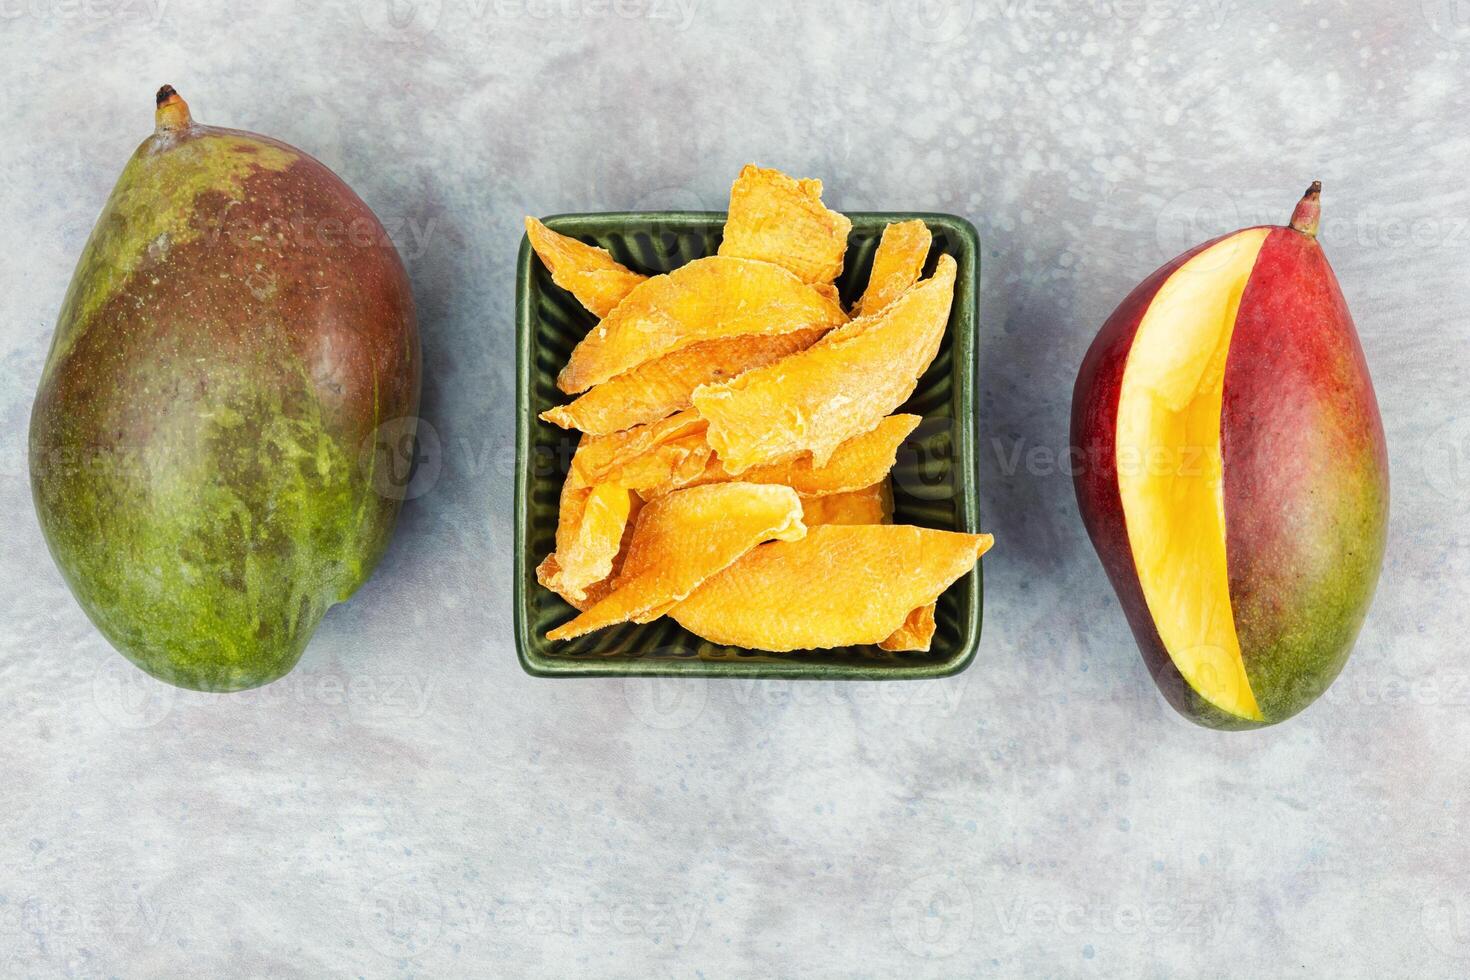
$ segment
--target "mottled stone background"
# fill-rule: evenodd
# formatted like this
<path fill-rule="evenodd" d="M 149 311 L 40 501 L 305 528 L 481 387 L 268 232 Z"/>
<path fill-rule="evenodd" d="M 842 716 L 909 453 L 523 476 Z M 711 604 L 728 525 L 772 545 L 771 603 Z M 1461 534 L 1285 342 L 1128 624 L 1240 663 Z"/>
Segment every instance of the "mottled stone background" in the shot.
<path fill-rule="evenodd" d="M 47 976 L 1237 976 L 1463 976 L 1470 972 L 1470 754 L 1470 550 L 1470 267 L 1470 7 L 1462 0 L 1085 0 L 734 3 L 711 0 L 423 0 L 190 4 L 180 0 L 0 0 L 0 853 L 0 974 Z M 513 264 L 525 212 L 719 206 L 739 165 L 752 160 L 823 178 L 839 209 L 935 208 L 968 216 L 985 240 L 980 361 L 983 514 L 1000 542 L 986 563 L 985 639 L 970 671 L 943 683 L 896 685 L 532 680 L 517 666 L 510 629 Z M 391 554 L 356 599 L 331 613 L 295 674 L 263 691 L 224 697 L 178 692 L 147 680 L 112 652 L 76 607 L 46 553 L 29 500 L 24 443 L 30 403 L 71 266 L 124 159 L 150 129 L 154 88 L 175 83 L 203 121 L 261 131 L 304 147 L 336 169 L 386 220 L 411 268 L 423 323 L 427 418 L 443 446 L 434 484 L 408 506 Z M 1283 221 L 1310 178 L 1325 181 L 1325 243 L 1361 330 L 1387 426 L 1395 483 L 1388 565 L 1355 657 L 1325 700 L 1276 730 L 1227 736 L 1191 727 L 1162 703 L 1141 664 L 1059 469 L 1074 371 L 1096 327 L 1139 278 L 1186 245 L 1246 223 Z"/>

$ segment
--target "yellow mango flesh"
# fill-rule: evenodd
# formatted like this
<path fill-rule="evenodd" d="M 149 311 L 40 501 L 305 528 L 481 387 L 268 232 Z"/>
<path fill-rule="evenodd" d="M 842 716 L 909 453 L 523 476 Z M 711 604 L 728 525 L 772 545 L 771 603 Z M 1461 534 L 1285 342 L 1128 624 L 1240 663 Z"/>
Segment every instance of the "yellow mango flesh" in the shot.
<path fill-rule="evenodd" d="M 705 583 L 667 613 L 688 630 L 717 643 L 775 652 L 880 643 L 904 626 L 913 611 L 935 600 L 951 584 L 972 569 L 992 543 L 990 535 L 974 535 L 902 525 L 833 525 L 814 526 L 799 540 L 770 542 L 753 550 Z"/>
<path fill-rule="evenodd" d="M 606 317 L 632 289 L 648 278 L 621 265 L 605 250 L 552 231 L 535 218 L 527 217 L 525 221 L 526 232 L 533 249 L 551 273 L 553 282 L 570 292 L 585 308 L 599 317 Z"/>
<path fill-rule="evenodd" d="M 779 486 L 730 483 L 691 488 L 672 493 L 643 506 L 611 592 L 568 623 L 547 633 L 549 640 L 566 640 L 619 622 L 650 622 L 687 596 L 705 581 L 766 540 L 797 540 L 807 532 L 801 518 L 801 501 L 793 489 Z"/>
<path fill-rule="evenodd" d="M 808 349 L 722 384 L 700 386 L 693 394 L 694 407 L 709 423 L 708 438 L 729 474 L 738 475 L 753 466 L 772 463 L 801 452 L 810 452 L 816 465 L 824 465 L 842 442 L 871 429 L 911 395 L 918 379 L 936 355 L 947 324 L 953 295 L 956 266 L 952 257 L 942 255 L 935 274 L 876 315 L 857 319 L 832 331 Z"/>
<path fill-rule="evenodd" d="M 766 262 L 714 255 L 691 262 L 671 272 L 648 279 L 634 288 L 574 349 L 558 377 L 557 386 L 566 393 L 579 393 L 648 361 L 699 342 L 732 336 L 785 334 L 816 327 L 830 327 L 847 322 L 846 315 L 830 291 L 813 288 L 782 267 Z"/>
<path fill-rule="evenodd" d="M 1220 424 L 1225 366 L 1240 299 L 1269 228 L 1243 230 L 1198 254 L 1175 271 L 1159 290 L 1142 319 L 1129 352 L 1119 398 L 1116 437 L 1118 482 L 1134 564 L 1148 608 L 1169 656 L 1189 686 L 1217 708 L 1245 719 L 1262 719 L 1244 667 L 1231 606 L 1226 555 Z"/>

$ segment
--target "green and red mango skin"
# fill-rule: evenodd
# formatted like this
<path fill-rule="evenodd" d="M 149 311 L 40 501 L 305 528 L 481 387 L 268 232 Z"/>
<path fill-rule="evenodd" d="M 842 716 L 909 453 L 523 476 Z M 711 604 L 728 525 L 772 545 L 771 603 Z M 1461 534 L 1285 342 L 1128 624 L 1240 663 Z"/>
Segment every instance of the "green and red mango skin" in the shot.
<path fill-rule="evenodd" d="M 1159 637 L 1135 572 L 1119 490 L 1114 440 L 1124 367 L 1139 324 L 1158 290 L 1184 262 L 1221 239 L 1207 242 L 1169 262 L 1134 290 L 1106 322 L 1085 358 L 1073 393 L 1072 444 L 1079 450 L 1074 482 L 1084 523 L 1118 595 L 1149 670 L 1168 702 L 1193 722 L 1220 729 L 1249 729 L 1280 722 L 1302 710 L 1330 686 L 1348 657 L 1375 588 L 1386 539 L 1388 484 L 1386 445 L 1373 389 L 1350 314 L 1319 243 L 1311 236 L 1283 226 L 1271 230 L 1261 248 L 1238 309 L 1226 365 L 1221 425 L 1227 560 L 1232 608 L 1245 666 L 1264 720 L 1257 722 L 1224 713 L 1194 693 L 1175 667 Z"/>
<path fill-rule="evenodd" d="M 1246 670 L 1264 717 L 1276 722 L 1299 712 L 1325 691 L 1344 666 L 1375 591 L 1386 543 L 1389 491 L 1387 450 L 1377 402 L 1353 321 L 1319 241 L 1289 228 L 1277 228 L 1266 238 L 1241 300 L 1226 365 L 1221 424 L 1227 562 L 1233 613 Z"/>
<path fill-rule="evenodd" d="M 30 450 L 33 497 L 50 550 L 79 603 L 108 640 L 143 670 L 179 686 L 212 691 L 240 690 L 275 680 L 293 668 L 325 611 L 364 582 L 385 550 L 397 516 L 400 496 L 375 490 L 375 430 L 389 420 L 412 419 L 419 403 L 420 355 L 410 285 L 398 255 L 368 207 L 324 165 L 287 145 L 263 137 L 191 124 L 159 131 L 141 145 L 119 179 L 82 256 L 64 305 L 32 413 Z"/>

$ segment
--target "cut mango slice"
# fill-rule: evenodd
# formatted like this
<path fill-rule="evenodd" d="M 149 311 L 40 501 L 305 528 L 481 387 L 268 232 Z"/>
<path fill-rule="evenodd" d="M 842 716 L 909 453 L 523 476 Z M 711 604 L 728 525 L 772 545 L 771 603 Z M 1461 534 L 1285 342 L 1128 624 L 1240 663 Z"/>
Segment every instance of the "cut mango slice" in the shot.
<path fill-rule="evenodd" d="M 811 528 L 802 539 L 764 544 L 712 577 L 668 613 L 685 628 L 714 642 L 770 651 L 825 648 L 882 642 L 904 626 L 913 610 L 934 601 L 951 584 L 969 571 L 992 544 L 991 535 L 950 532 L 904 525 L 825 525 Z"/>
<path fill-rule="evenodd" d="M 554 232 L 536 219 L 528 216 L 525 220 L 527 236 L 536 254 L 547 267 L 555 284 L 568 291 L 587 309 L 603 319 L 639 284 L 648 278 L 628 269 L 613 259 L 606 250 Z"/>
<path fill-rule="evenodd" d="M 577 394 L 650 360 L 703 341 L 742 335 L 774 335 L 846 323 L 846 314 L 828 291 L 814 289 L 783 268 L 770 263 L 722 256 L 697 259 L 667 274 L 653 277 L 634 288 L 575 348 L 557 380 L 560 390 Z"/>
<path fill-rule="evenodd" d="M 760 260 L 782 266 L 807 283 L 832 283 L 841 272 L 851 223 L 844 215 L 826 208 L 821 201 L 822 183 L 814 179 L 794 179 L 778 170 L 750 165 L 745 166 L 732 186 L 728 215 L 718 255 Z"/>
<path fill-rule="evenodd" d="M 810 348 L 726 382 L 697 388 L 692 397 L 696 409 L 709 423 L 707 438 L 728 473 L 738 476 L 753 466 L 774 462 L 806 450 L 817 466 L 824 465 L 840 443 L 872 428 L 911 395 L 920 376 L 937 353 L 949 317 L 956 271 L 954 259 L 941 255 L 935 274 L 872 317 L 863 317 L 830 332 Z"/>
<path fill-rule="evenodd" d="M 919 280 L 932 243 L 932 233 L 921 219 L 887 224 L 875 253 L 867 286 L 854 311 L 855 315 L 860 316 L 878 313 L 909 290 Z"/>
<path fill-rule="evenodd" d="M 575 528 L 565 548 L 559 544 L 556 554 L 556 569 L 543 584 L 569 599 L 584 600 L 589 587 L 611 576 L 614 559 L 620 550 L 624 530 L 632 512 L 634 495 L 625 487 L 614 484 L 603 484 L 587 490 Z"/>
<path fill-rule="evenodd" d="M 892 652 L 903 651 L 929 651 L 936 628 L 935 612 L 937 604 L 932 602 L 912 610 L 901 627 L 888 637 L 879 643 L 881 649 Z"/>
<path fill-rule="evenodd" d="M 610 594 L 566 624 L 547 633 L 549 640 L 566 640 L 619 622 L 651 622 L 693 592 L 699 585 L 764 541 L 795 541 L 807 532 L 801 520 L 801 502 L 795 491 L 785 487 L 739 483 L 730 483 L 691 488 L 672 493 L 646 505 L 639 515 L 622 567 Z"/>
<path fill-rule="evenodd" d="M 1140 322 L 1125 367 L 1118 404 L 1116 435 L 1119 492 L 1138 580 L 1162 643 L 1186 682 L 1207 701 L 1229 714 L 1256 721 L 1263 720 L 1241 655 L 1230 595 L 1222 477 L 1221 422 L 1225 369 L 1238 308 L 1270 228 L 1252 228 L 1228 237 L 1185 262 L 1160 288 Z"/>
<path fill-rule="evenodd" d="M 885 479 L 870 486 L 857 490 L 818 496 L 802 495 L 803 521 L 808 527 L 831 524 L 871 524 L 890 523 L 892 516 L 892 495 L 889 481 Z"/>
<path fill-rule="evenodd" d="M 829 329 L 823 326 L 784 334 L 729 337 L 701 342 L 651 360 L 594 387 L 567 405 L 555 407 L 541 414 L 540 418 L 566 429 L 574 429 L 599 436 L 658 420 L 691 405 L 692 390 L 702 384 L 724 381 L 808 347 Z"/>

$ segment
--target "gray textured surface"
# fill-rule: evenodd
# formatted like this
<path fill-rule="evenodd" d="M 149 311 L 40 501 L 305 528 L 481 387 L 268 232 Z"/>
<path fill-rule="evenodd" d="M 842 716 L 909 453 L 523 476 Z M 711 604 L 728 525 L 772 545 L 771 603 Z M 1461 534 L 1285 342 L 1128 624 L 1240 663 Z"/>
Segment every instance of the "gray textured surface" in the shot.
<path fill-rule="evenodd" d="M 417 0 L 417 7 L 283 2 L 190 7 L 179 0 L 0 0 L 0 508 L 5 524 L 0 580 L 0 975 L 548 976 L 1366 975 L 1464 976 L 1470 969 L 1467 808 L 1470 458 L 1470 198 L 1465 177 L 1470 20 L 1455 0 L 1273 3 L 1220 0 L 1017 0 L 748 4 L 694 0 Z M 522 214 L 609 208 L 718 207 L 738 166 L 751 159 L 824 179 L 835 207 L 950 209 L 974 220 L 986 242 L 982 307 L 983 511 L 1000 544 L 988 563 L 985 639 L 974 667 L 942 684 L 873 686 L 532 680 L 516 664 L 509 627 L 512 268 Z M 332 612 L 295 674 L 270 688 L 232 698 L 180 693 L 148 681 L 109 651 L 71 599 L 47 555 L 30 506 L 24 452 L 28 410 L 58 305 L 85 236 L 127 154 L 151 127 L 151 91 L 164 80 L 178 85 L 203 121 L 262 131 L 309 149 L 344 176 L 396 231 L 416 283 L 428 370 L 425 412 L 444 445 L 439 480 L 408 508 L 389 559 L 353 602 Z M 1355 312 L 1386 419 L 1395 484 L 1388 566 L 1356 656 L 1328 697 L 1291 723 L 1258 734 L 1216 735 L 1176 718 L 1154 692 L 1077 517 L 1069 480 L 1048 462 L 1063 447 L 1073 371 L 1095 328 L 1135 281 L 1194 240 L 1253 221 L 1281 221 L 1310 177 L 1326 182 L 1326 246 Z"/>

